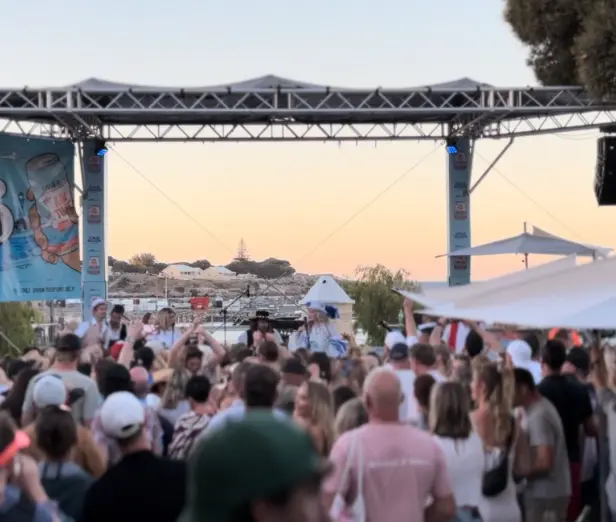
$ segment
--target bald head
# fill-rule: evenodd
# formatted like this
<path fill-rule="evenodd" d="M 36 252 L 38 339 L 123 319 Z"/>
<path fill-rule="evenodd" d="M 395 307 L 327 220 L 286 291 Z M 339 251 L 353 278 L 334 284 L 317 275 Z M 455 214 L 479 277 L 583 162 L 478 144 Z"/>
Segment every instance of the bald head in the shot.
<path fill-rule="evenodd" d="M 391 409 L 397 412 L 403 397 L 400 381 L 394 372 L 386 368 L 380 367 L 375 369 L 368 375 L 364 384 L 364 398 L 368 408 L 377 410 L 384 409 Z"/>
<path fill-rule="evenodd" d="M 135 383 L 148 382 L 149 377 L 148 373 L 146 369 L 142 367 L 135 367 L 130 370 L 130 374 L 131 380 Z"/>

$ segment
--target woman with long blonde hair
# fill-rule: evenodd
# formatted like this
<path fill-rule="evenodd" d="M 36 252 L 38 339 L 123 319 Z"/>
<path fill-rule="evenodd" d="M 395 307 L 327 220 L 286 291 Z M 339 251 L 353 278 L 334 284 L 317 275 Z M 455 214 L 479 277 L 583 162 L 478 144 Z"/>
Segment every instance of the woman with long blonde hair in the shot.
<path fill-rule="evenodd" d="M 312 437 L 317 451 L 323 456 L 328 456 L 333 444 L 335 438 L 334 427 L 334 408 L 332 396 L 327 386 L 319 382 L 311 381 L 306 381 L 298 390 L 296 395 L 293 416 L 293 420 L 303 427 L 306 428 Z"/>
<path fill-rule="evenodd" d="M 148 340 L 157 340 L 163 343 L 167 349 L 171 349 L 181 334 L 177 329 L 175 325 L 176 316 L 175 312 L 172 308 L 166 307 L 158 311 L 156 322 L 156 331 L 152 334 L 148 336 Z"/>
<path fill-rule="evenodd" d="M 445 461 L 451 483 L 458 512 L 458 520 L 476 520 L 480 518 L 479 510 L 484 466 L 483 447 L 481 439 L 473 429 L 470 417 L 470 398 L 464 386 L 456 381 L 436 383 L 431 390 L 428 425 L 435 441 L 441 448 L 445 457 Z"/>
<path fill-rule="evenodd" d="M 471 415 L 473 426 L 483 444 L 485 465 L 484 472 L 494 469 L 506 458 L 508 459 L 508 472 L 507 483 L 503 491 L 493 496 L 481 496 L 479 508 L 484 522 L 520 522 L 522 519 L 516 493 L 516 487 L 513 477 L 514 473 L 524 474 L 527 468 L 528 446 L 519 424 L 513 416 L 513 401 L 515 390 L 515 383 L 512 371 L 508 369 L 500 370 L 497 364 L 493 363 L 473 364 L 473 376 L 471 384 L 471 393 L 476 409 Z"/>
<path fill-rule="evenodd" d="M 159 413 L 174 425 L 181 416 L 190 411 L 190 405 L 185 396 L 185 387 L 191 375 L 183 368 L 175 368 L 167 385 L 162 395 L 159 411 Z"/>

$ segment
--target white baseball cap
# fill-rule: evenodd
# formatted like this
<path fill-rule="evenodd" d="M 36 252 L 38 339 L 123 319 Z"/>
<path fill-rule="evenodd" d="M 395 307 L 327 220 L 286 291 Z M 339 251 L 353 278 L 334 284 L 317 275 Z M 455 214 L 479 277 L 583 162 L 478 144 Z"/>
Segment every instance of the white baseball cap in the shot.
<path fill-rule="evenodd" d="M 385 338 L 384 342 L 385 346 L 390 348 L 397 344 L 401 343 L 406 344 L 406 339 L 401 332 L 396 330 L 397 331 L 392 331 L 388 332 Z"/>
<path fill-rule="evenodd" d="M 48 406 L 61 406 L 65 404 L 67 399 L 67 389 L 61 377 L 57 375 L 46 374 L 41 376 L 35 380 L 33 388 L 33 402 L 36 408 L 42 409 Z"/>
<path fill-rule="evenodd" d="M 102 431 L 111 438 L 121 440 L 126 439 L 136 434 L 145 423 L 145 408 L 136 396 L 130 392 L 122 391 L 113 393 L 106 398 L 100 410 L 100 419 Z"/>
<path fill-rule="evenodd" d="M 529 366 L 532 359 L 532 350 L 529 344 L 522 340 L 513 340 L 507 345 L 506 352 L 511 359 L 513 366 L 516 368 L 528 369 Z"/>

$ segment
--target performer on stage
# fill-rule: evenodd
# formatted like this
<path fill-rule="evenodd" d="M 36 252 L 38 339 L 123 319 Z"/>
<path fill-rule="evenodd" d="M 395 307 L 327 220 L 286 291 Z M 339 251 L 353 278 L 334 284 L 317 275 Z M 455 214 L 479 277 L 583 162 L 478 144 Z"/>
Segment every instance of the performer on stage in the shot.
<path fill-rule="evenodd" d="M 250 326 L 248 330 L 239 335 L 237 342 L 240 343 L 245 344 L 249 347 L 251 347 L 263 340 L 267 340 L 268 334 L 273 335 L 273 340 L 280 346 L 283 342 L 282 338 L 279 332 L 273 328 L 269 315 L 269 312 L 265 310 L 257 310 L 254 316 L 250 318 Z"/>
<path fill-rule="evenodd" d="M 307 316 L 306 327 L 302 326 L 298 331 L 293 334 L 289 340 L 289 349 L 294 350 L 301 348 L 305 348 L 314 353 L 321 352 L 326 353 L 329 357 L 338 358 L 342 357 L 346 353 L 347 347 L 346 341 L 340 336 L 335 325 L 332 321 L 339 318 L 339 314 L 338 309 L 334 306 L 319 302 L 314 301 L 306 303 Z"/>

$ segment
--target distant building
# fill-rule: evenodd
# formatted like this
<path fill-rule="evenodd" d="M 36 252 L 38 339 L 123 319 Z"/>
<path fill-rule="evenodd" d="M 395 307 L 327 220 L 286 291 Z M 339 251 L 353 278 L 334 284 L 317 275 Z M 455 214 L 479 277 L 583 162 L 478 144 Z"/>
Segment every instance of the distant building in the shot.
<path fill-rule="evenodd" d="M 236 277 L 236 273 L 228 269 L 223 266 L 212 266 L 204 270 L 201 277 L 205 279 L 215 280 L 222 279 L 227 279 Z"/>
<path fill-rule="evenodd" d="M 204 279 L 204 272 L 202 269 L 182 264 L 174 264 L 168 266 L 161 271 L 161 276 L 172 279 L 188 280 L 199 279 Z"/>

